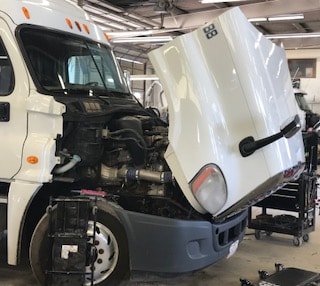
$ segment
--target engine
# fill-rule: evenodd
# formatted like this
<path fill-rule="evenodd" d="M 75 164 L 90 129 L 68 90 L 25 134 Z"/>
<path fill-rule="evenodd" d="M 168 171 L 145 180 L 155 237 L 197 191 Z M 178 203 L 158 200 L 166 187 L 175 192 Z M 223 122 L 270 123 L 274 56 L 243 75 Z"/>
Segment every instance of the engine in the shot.
<path fill-rule="evenodd" d="M 167 183 L 172 181 L 172 176 L 164 160 L 164 153 L 168 144 L 167 133 L 167 126 L 158 126 L 154 119 L 148 116 L 124 116 L 110 122 L 106 134 L 104 145 L 104 150 L 102 158 L 101 177 L 108 184 L 138 181 L 146 181 L 156 183 Z"/>
<path fill-rule="evenodd" d="M 134 100 L 130 99 L 74 98 L 62 97 L 56 99 L 67 105 L 67 111 L 64 115 L 64 124 L 63 133 L 57 140 L 57 154 L 62 162 L 53 169 L 53 180 L 62 184 L 65 192 L 84 189 L 103 191 L 109 200 L 114 201 L 127 210 L 174 218 L 189 219 L 199 219 L 200 214 L 194 210 L 183 194 L 165 160 L 164 155 L 168 145 L 168 125 L 154 109 L 145 109 Z"/>
<path fill-rule="evenodd" d="M 60 158 L 61 164 L 57 165 L 53 171 L 55 181 L 69 182 L 82 188 L 86 188 L 103 190 L 114 197 L 124 206 L 129 209 L 143 211 L 148 213 L 176 217 L 180 215 L 176 212 L 184 212 L 186 201 L 169 168 L 164 158 L 164 154 L 168 145 L 168 126 L 153 109 L 148 110 L 136 105 L 122 107 L 106 104 L 96 99 L 88 101 L 64 101 L 67 107 L 67 112 L 64 117 L 64 134 L 57 141 L 57 154 Z M 190 214 L 189 210 L 185 212 Z"/>

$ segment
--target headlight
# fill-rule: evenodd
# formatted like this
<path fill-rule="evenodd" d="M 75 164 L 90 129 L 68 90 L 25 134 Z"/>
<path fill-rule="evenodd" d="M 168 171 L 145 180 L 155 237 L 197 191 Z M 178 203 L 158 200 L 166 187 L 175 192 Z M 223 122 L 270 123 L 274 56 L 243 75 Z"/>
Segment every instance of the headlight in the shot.
<path fill-rule="evenodd" d="M 210 164 L 203 167 L 199 172 L 193 179 L 190 184 L 193 194 L 202 207 L 212 214 L 216 213 L 222 208 L 226 201 L 227 197 L 227 189 L 224 177 L 222 173 L 218 167 L 214 164 Z"/>

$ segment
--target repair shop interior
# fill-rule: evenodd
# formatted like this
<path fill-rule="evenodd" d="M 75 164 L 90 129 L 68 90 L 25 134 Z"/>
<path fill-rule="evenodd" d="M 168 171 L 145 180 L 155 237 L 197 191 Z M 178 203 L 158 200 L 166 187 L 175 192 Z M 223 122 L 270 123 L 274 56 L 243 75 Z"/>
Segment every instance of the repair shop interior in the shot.
<path fill-rule="evenodd" d="M 237 286 L 311 286 L 320 285 L 320 6 L 320 0 L 13 0 L 0 3 L 0 285 L 25 286 L 45 285 L 50 286 L 131 286 L 189 286 Z"/>

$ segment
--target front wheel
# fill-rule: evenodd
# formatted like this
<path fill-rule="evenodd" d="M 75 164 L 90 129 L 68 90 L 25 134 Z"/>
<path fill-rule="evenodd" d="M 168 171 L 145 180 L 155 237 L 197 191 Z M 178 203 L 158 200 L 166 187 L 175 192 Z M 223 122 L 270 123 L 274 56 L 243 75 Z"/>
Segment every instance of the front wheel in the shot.
<path fill-rule="evenodd" d="M 94 261 L 93 266 L 93 285 L 118 285 L 128 277 L 129 269 L 129 259 L 127 238 L 124 230 L 119 220 L 112 214 L 102 209 L 98 205 L 97 220 L 95 230 L 95 243 L 91 237 L 87 243 L 88 248 L 87 261 Z M 47 282 L 45 274 L 48 263 L 48 259 L 50 255 L 50 249 L 48 235 L 48 228 L 49 216 L 45 214 L 36 227 L 32 237 L 29 250 L 30 262 L 33 273 L 42 286 Z M 91 285 L 91 274 L 85 275 L 85 281 L 84 285 Z M 88 232 L 93 232 L 94 224 L 94 220 L 89 220 L 88 227 Z M 88 263 L 85 272 L 90 273 L 93 265 Z M 52 211 L 57 211 L 54 207 Z"/>

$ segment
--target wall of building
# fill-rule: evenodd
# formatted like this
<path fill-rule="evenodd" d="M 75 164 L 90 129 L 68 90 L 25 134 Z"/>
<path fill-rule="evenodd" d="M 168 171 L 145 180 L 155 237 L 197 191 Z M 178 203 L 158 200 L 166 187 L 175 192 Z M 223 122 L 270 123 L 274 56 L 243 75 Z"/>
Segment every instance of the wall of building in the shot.
<path fill-rule="evenodd" d="M 301 83 L 300 88 L 307 93 L 306 98 L 307 101 L 310 105 L 313 111 L 320 114 L 320 49 L 309 49 L 307 50 L 287 50 L 286 55 L 288 59 L 317 59 L 316 72 L 316 78 L 301 78 Z"/>

